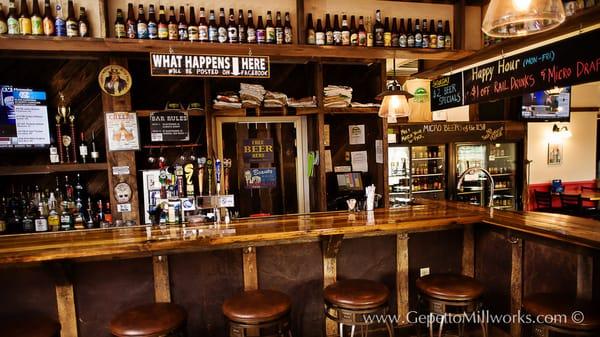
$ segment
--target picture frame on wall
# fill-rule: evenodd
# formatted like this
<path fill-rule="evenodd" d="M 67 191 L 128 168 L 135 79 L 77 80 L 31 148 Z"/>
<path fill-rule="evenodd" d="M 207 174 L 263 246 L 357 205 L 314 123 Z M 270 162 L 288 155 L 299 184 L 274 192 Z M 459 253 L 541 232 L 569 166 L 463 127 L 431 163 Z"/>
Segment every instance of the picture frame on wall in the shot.
<path fill-rule="evenodd" d="M 560 165 L 562 164 L 563 156 L 563 145 L 561 144 L 550 144 L 552 143 L 548 144 L 548 159 L 547 164 L 553 166 Z"/>
<path fill-rule="evenodd" d="M 137 116 L 135 112 L 107 112 L 105 115 L 105 130 L 107 137 L 108 151 L 136 151 L 140 150 L 139 130 L 137 120 Z"/>

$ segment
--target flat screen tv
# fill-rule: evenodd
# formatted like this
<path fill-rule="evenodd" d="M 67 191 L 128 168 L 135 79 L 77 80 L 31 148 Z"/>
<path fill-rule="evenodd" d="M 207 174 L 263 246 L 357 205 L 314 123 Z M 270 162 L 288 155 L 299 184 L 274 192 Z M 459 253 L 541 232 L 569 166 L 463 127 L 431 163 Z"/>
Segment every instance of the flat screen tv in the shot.
<path fill-rule="evenodd" d="M 522 118 L 527 121 L 532 122 L 542 122 L 565 121 L 570 121 L 570 105 L 571 87 L 564 87 L 562 88 L 557 88 L 541 91 L 537 91 L 529 94 L 523 95 L 522 112 Z"/>
<path fill-rule="evenodd" d="M 44 148 L 49 146 L 50 142 L 50 134 L 45 92 L 41 90 L 17 88 L 7 85 L 0 85 L 0 149 L 37 148 Z"/>

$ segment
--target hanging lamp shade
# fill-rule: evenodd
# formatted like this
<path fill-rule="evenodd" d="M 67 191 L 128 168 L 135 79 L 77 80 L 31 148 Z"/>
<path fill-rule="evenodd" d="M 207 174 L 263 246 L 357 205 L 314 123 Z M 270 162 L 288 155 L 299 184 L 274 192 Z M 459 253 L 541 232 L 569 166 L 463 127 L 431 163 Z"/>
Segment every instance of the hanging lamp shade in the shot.
<path fill-rule="evenodd" d="M 382 101 L 378 114 L 381 118 L 396 117 L 408 117 L 411 111 L 410 103 L 409 105 L 408 100 L 414 96 L 406 91 L 402 90 L 400 86 L 396 83 L 393 83 L 389 90 L 384 91 L 375 98 Z"/>
<path fill-rule="evenodd" d="M 560 25 L 565 19 L 565 14 L 563 5 L 561 0 L 491 0 L 484 18 L 482 26 L 482 31 L 486 34 L 493 37 L 506 38 L 522 36 L 543 32 L 554 28 Z"/>

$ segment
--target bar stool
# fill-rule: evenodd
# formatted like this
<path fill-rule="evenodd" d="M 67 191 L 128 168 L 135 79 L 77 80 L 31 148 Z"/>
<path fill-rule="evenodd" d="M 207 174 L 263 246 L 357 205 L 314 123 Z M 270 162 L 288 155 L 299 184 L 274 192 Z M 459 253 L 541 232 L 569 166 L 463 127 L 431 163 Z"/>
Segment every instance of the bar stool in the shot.
<path fill-rule="evenodd" d="M 527 297 L 523 302 L 523 309 L 529 314 L 535 316 L 545 316 L 550 315 L 557 318 L 553 321 L 543 324 L 535 322 L 531 327 L 529 333 L 524 336 L 548 337 L 552 331 L 567 336 L 600 336 L 600 309 L 596 303 L 595 307 L 591 301 L 576 300 L 572 297 L 565 294 L 539 293 Z M 558 318 L 558 314 L 567 319 L 563 321 Z M 583 315 L 576 316 L 575 312 L 579 312 Z"/>
<path fill-rule="evenodd" d="M 444 324 L 447 318 L 454 322 L 454 317 L 466 317 L 472 314 L 477 314 L 480 319 L 480 324 L 482 329 L 483 337 L 488 337 L 488 328 L 487 324 L 478 313 L 482 309 L 481 297 L 484 291 L 483 285 L 474 278 L 462 275 L 452 274 L 432 274 L 417 279 L 416 286 L 419 292 L 419 303 L 421 307 L 425 307 L 427 312 L 435 317 L 436 321 L 441 320 L 439 328 L 438 336 L 442 336 Z M 458 324 L 458 333 L 459 337 L 464 336 L 464 321 Z M 433 337 L 433 322 L 428 321 L 429 331 L 429 336 Z M 417 334 L 420 335 L 420 326 L 416 325 L 418 330 Z"/>
<path fill-rule="evenodd" d="M 24 315 L 17 317 L 4 317 L 0 318 L 0 336 L 21 337 L 59 337 L 61 327 L 59 323 L 45 316 L 33 315 Z"/>
<path fill-rule="evenodd" d="M 114 317 L 110 323 L 110 331 L 113 336 L 122 337 L 140 337 L 185 336 L 185 324 L 187 316 L 186 312 L 181 306 L 170 303 L 154 303 L 150 304 L 146 304 L 134 307 L 121 312 Z"/>
<path fill-rule="evenodd" d="M 259 332 L 270 333 L 263 337 L 273 337 L 292 336 L 290 325 L 291 300 L 287 294 L 274 290 L 266 290 L 255 290 L 245 291 L 230 298 L 226 299 L 222 306 L 223 314 L 227 317 L 229 325 L 229 337 L 244 337 L 248 336 L 248 331 L 254 330 Z"/>
<path fill-rule="evenodd" d="M 350 337 L 354 336 L 355 326 L 360 326 L 362 335 L 367 336 L 369 325 L 378 323 L 379 321 L 375 319 L 371 320 L 376 315 L 382 316 L 387 314 L 389 310 L 388 304 L 390 293 L 386 286 L 381 283 L 375 281 L 359 279 L 349 279 L 335 282 L 324 289 L 325 316 L 339 324 L 339 334 L 343 337 L 343 325 L 351 325 L 351 332 Z M 386 319 L 385 324 L 390 337 L 395 336 L 391 322 Z"/>

